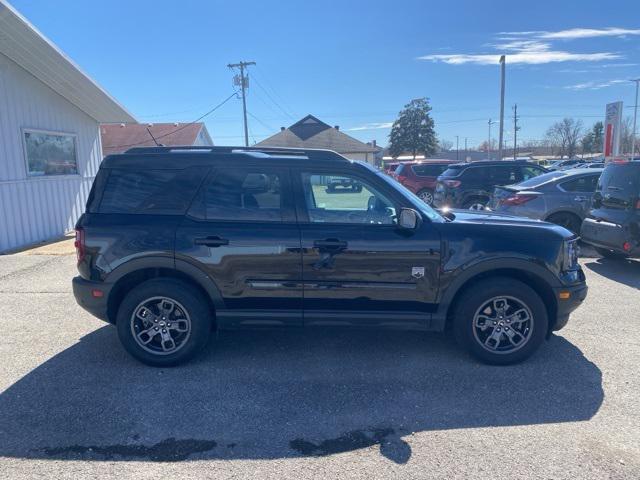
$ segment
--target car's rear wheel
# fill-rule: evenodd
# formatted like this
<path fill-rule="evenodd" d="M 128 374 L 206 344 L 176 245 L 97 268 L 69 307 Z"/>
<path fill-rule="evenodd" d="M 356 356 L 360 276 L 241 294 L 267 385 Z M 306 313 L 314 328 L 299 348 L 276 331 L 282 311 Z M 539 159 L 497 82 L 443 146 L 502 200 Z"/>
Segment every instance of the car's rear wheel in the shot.
<path fill-rule="evenodd" d="M 475 197 L 468 200 L 463 204 L 463 208 L 466 209 L 480 211 L 485 210 L 488 203 L 488 199 L 480 197 Z"/>
<path fill-rule="evenodd" d="M 606 258 L 614 260 L 621 260 L 627 258 L 628 258 L 628 256 L 622 253 L 621 253 L 611 250 L 599 247 L 595 247 L 595 250 L 601 255 Z"/>
<path fill-rule="evenodd" d="M 567 212 L 560 212 L 552 215 L 547 218 L 546 221 L 552 223 L 559 225 L 565 228 L 575 234 L 579 234 L 581 225 L 582 223 L 580 219 L 577 215 Z"/>
<path fill-rule="evenodd" d="M 421 189 L 417 194 L 418 197 L 422 200 L 428 205 L 432 205 L 433 203 L 433 193 L 431 190 L 427 189 Z"/>
<path fill-rule="evenodd" d="M 519 362 L 529 357 L 538 349 L 544 340 L 548 327 L 548 318 L 545 306 L 539 295 L 529 286 L 517 280 L 509 278 L 493 278 L 480 282 L 463 292 L 462 297 L 457 300 L 453 318 L 455 335 L 459 343 L 478 359 L 489 364 L 505 365 Z"/>
<path fill-rule="evenodd" d="M 209 309 L 203 297 L 182 281 L 171 279 L 153 279 L 143 283 L 131 291 L 124 299 L 119 308 L 116 322 L 119 338 L 125 349 L 135 358 L 148 365 L 162 367 L 178 365 L 189 360 L 202 350 L 208 341 L 211 322 Z"/>

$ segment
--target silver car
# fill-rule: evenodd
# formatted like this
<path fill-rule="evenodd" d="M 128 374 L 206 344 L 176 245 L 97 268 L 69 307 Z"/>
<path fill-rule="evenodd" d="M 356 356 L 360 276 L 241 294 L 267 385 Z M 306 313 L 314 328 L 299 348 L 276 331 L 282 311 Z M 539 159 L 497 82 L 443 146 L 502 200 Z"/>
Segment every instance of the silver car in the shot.
<path fill-rule="evenodd" d="M 579 233 L 582 222 L 588 212 L 602 169 L 590 168 L 574 169 L 550 172 L 530 179 L 515 185 L 500 187 L 496 187 L 489 205 L 490 209 L 498 212 L 548 221 L 562 226 L 575 233 Z"/>

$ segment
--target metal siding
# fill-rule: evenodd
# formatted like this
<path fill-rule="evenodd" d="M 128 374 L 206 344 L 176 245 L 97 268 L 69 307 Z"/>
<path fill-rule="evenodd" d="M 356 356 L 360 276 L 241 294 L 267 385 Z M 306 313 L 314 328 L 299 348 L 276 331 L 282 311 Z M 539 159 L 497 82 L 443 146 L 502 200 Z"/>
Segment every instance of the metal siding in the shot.
<path fill-rule="evenodd" d="M 7 57 L 0 53 L 0 252 L 32 243 L 56 237 L 71 229 L 84 209 L 89 190 L 102 158 L 99 127 L 96 121 L 45 85 Z M 30 128 L 75 134 L 79 175 L 35 177 L 28 177 L 22 140 L 22 128 Z"/>

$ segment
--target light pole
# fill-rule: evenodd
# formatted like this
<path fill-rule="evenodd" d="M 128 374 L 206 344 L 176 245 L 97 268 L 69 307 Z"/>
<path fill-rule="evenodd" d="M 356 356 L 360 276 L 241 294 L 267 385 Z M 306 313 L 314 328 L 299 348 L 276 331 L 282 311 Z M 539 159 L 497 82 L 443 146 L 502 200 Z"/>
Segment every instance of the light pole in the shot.
<path fill-rule="evenodd" d="M 487 159 L 490 160 L 491 142 L 491 127 L 494 122 L 490 119 L 489 118 L 488 125 L 488 135 L 487 154 Z"/>
<path fill-rule="evenodd" d="M 635 157 L 636 131 L 637 114 L 638 106 L 638 93 L 640 82 L 640 78 L 632 80 L 636 85 L 635 101 L 634 108 L 634 115 L 632 135 L 632 140 L 631 159 L 632 161 Z"/>

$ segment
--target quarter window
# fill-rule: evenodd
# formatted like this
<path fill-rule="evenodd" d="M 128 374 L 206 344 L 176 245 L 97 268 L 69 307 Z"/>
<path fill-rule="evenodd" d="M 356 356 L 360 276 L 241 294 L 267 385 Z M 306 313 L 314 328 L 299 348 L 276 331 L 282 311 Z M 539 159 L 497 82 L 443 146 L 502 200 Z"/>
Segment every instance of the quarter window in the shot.
<path fill-rule="evenodd" d="M 72 134 L 61 133 L 24 129 L 23 134 L 24 146 L 27 165 L 27 171 L 30 176 L 61 175 L 78 174 L 77 163 L 76 136 Z"/>
<path fill-rule="evenodd" d="M 304 189 L 306 206 L 310 222 L 317 223 L 372 224 L 392 225 L 396 223 L 396 210 L 391 201 L 374 187 L 356 177 L 345 175 L 324 175 L 308 173 L 302 173 L 302 180 Z"/>
<path fill-rule="evenodd" d="M 203 187 L 200 201 L 202 211 L 195 214 L 209 220 L 282 222 L 283 218 L 281 185 L 283 184 L 281 175 L 265 170 L 251 170 L 238 168 L 231 170 L 219 170 L 214 173 L 209 183 Z"/>

